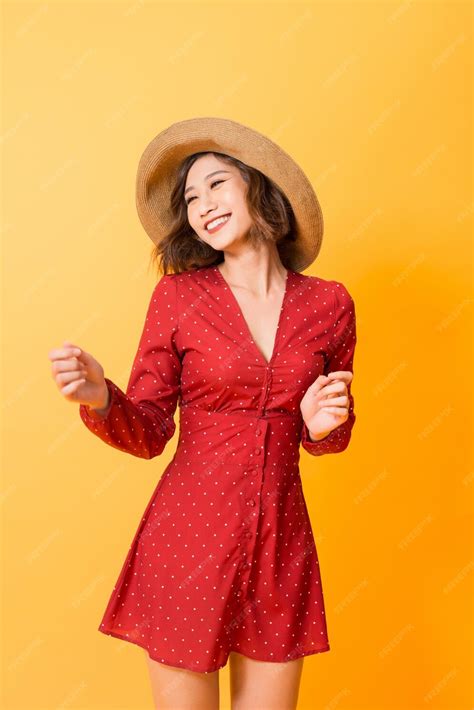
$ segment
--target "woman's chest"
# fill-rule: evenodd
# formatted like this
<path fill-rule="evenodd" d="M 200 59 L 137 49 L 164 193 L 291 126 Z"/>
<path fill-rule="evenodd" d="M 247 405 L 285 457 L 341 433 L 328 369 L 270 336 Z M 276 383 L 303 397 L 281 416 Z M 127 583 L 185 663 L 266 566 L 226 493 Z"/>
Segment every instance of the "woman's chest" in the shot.
<path fill-rule="evenodd" d="M 314 308 L 318 302 L 308 283 L 309 279 L 289 271 L 287 287 L 279 309 L 275 302 L 268 309 L 252 310 L 252 302 L 243 299 L 239 302 L 233 293 L 213 280 L 202 284 L 190 283 L 190 289 L 180 307 L 180 320 L 177 340 L 182 362 L 182 385 L 185 391 L 211 391 L 233 393 L 238 392 L 256 397 L 263 387 L 269 387 L 279 397 L 285 392 L 297 398 L 301 397 L 309 386 L 324 369 L 327 348 L 331 331 L 331 304 L 321 299 L 318 308 Z"/>
<path fill-rule="evenodd" d="M 271 362 L 278 343 L 279 330 L 281 329 L 281 320 L 284 308 L 286 289 L 282 289 L 280 293 L 274 294 L 266 299 L 258 298 L 242 290 L 229 287 L 232 292 L 231 298 L 235 301 L 235 313 L 239 326 L 247 337 L 250 345 L 255 347 L 255 351 L 267 365 Z"/>

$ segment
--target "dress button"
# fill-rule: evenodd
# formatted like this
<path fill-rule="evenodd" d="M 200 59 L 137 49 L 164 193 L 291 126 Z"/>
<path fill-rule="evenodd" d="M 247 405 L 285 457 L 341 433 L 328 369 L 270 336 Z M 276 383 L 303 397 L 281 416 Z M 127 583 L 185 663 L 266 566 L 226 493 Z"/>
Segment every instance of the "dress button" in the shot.
<path fill-rule="evenodd" d="M 251 531 L 247 531 L 246 534 L 246 536 L 248 539 L 252 538 L 252 533 Z"/>
<path fill-rule="evenodd" d="M 255 506 L 255 500 L 253 499 L 248 499 L 247 502 L 248 505 L 251 506 Z"/>
<path fill-rule="evenodd" d="M 250 472 L 252 476 L 256 476 L 258 473 L 257 469 L 251 469 Z"/>
<path fill-rule="evenodd" d="M 260 435 L 261 433 L 261 429 L 257 429 L 256 431 L 256 435 Z"/>
<path fill-rule="evenodd" d="M 257 448 L 254 453 L 257 455 L 258 455 L 260 454 L 260 450 L 261 449 Z"/>

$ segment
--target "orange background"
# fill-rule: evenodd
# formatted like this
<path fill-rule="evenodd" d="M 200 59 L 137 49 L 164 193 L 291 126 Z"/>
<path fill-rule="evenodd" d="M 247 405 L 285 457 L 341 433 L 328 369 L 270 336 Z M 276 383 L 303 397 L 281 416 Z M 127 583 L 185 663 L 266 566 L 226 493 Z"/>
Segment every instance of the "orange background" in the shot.
<path fill-rule="evenodd" d="M 299 710 L 318 708 L 361 709 L 470 708 L 472 648 L 472 495 L 474 480 L 471 443 L 472 355 L 470 332 L 472 313 L 472 6 L 466 2 L 274 2 L 131 2 L 3 2 L 3 116 L 4 366 L 3 399 L 4 469 L 1 491 L 3 526 L 3 708 L 152 708 L 152 700 L 144 653 L 134 645 L 99 634 L 97 628 L 143 510 L 175 448 L 175 438 L 159 460 L 143 461 L 106 446 L 83 427 L 76 405 L 64 400 L 51 377 L 48 351 L 69 339 L 92 353 L 118 385 L 125 388 L 156 275 L 148 264 L 152 243 L 139 224 L 134 202 L 134 179 L 139 156 L 151 138 L 172 122 L 195 116 L 221 115 L 254 127 L 275 140 L 297 160 L 316 188 L 326 223 L 321 254 L 306 273 L 344 282 L 355 300 L 358 332 L 353 387 L 357 419 L 349 449 L 338 455 L 312 457 L 302 450 L 301 471 L 320 560 L 331 651 L 305 658 Z M 228 666 L 221 671 L 223 709 L 228 707 Z"/>

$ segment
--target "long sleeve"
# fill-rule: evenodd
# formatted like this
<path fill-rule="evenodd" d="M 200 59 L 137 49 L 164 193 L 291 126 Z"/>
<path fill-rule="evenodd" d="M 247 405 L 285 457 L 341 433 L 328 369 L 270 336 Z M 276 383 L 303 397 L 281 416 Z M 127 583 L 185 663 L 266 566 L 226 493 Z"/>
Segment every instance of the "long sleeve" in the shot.
<path fill-rule="evenodd" d="M 354 353 L 357 340 L 355 307 L 353 299 L 343 284 L 332 280 L 334 285 L 335 309 L 336 317 L 333 336 L 329 346 L 324 369 L 324 374 L 334 371 L 344 370 L 353 371 L 353 365 Z M 351 391 L 352 381 L 348 386 L 348 395 L 349 399 L 348 418 L 345 422 L 330 432 L 325 438 L 315 442 L 311 441 L 308 428 L 303 421 L 301 444 L 303 448 L 311 454 L 316 456 L 328 453 L 337 453 L 347 449 L 356 417 L 354 411 L 354 399 Z"/>
<path fill-rule="evenodd" d="M 110 394 L 110 401 L 107 409 L 102 415 L 83 404 L 79 405 L 80 416 L 88 429 L 112 447 L 141 458 L 150 459 L 162 453 L 168 441 L 174 434 L 176 427 L 173 417 L 176 410 L 180 389 L 181 361 L 175 339 L 178 330 L 177 287 L 174 273 L 162 276 L 154 289 L 125 394 L 110 378 L 105 378 Z"/>

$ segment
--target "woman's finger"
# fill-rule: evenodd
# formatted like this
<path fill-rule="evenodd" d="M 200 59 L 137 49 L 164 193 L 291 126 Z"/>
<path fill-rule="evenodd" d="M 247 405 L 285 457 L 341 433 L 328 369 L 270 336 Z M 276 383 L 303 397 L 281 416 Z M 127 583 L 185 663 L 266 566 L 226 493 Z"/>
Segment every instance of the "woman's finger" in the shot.
<path fill-rule="evenodd" d="M 321 395 L 329 397 L 332 396 L 338 396 L 343 393 L 347 393 L 347 387 L 345 382 L 341 382 L 337 381 L 323 386 L 320 391 Z"/>
<path fill-rule="evenodd" d="M 314 394 L 316 394 L 327 384 L 328 380 L 328 378 L 324 375 L 319 375 L 313 383 L 308 387 L 308 391 Z"/>
<path fill-rule="evenodd" d="M 64 372 L 68 371 L 79 370 L 84 372 L 85 375 L 86 370 L 85 366 L 81 362 L 76 359 L 72 359 L 68 358 L 68 359 L 54 361 L 51 366 L 54 373 Z"/>
<path fill-rule="evenodd" d="M 62 348 L 57 348 L 49 351 L 48 356 L 50 360 L 55 361 L 53 360 L 65 359 L 69 358 L 76 357 L 82 353 L 81 349 L 74 347 L 64 347 Z"/>
<path fill-rule="evenodd" d="M 85 381 L 84 373 L 80 371 L 73 371 L 69 372 L 63 372 L 56 375 L 55 379 L 59 387 L 63 387 L 64 385 L 77 380 L 81 379 Z"/>
<path fill-rule="evenodd" d="M 81 384 L 86 381 L 83 379 L 78 379 L 60 388 L 61 393 L 64 395 L 69 395 L 75 392 L 80 385 Z"/>
<path fill-rule="evenodd" d="M 319 403 L 320 408 L 324 407 L 326 402 L 328 402 L 331 404 L 328 406 L 346 406 L 348 403 L 348 398 L 345 394 L 340 396 L 336 395 L 332 397 L 328 397 L 325 401 L 325 399 L 321 399 Z"/>
<path fill-rule="evenodd" d="M 335 371 L 328 373 L 327 377 L 331 380 L 341 380 L 348 384 L 352 381 L 353 377 L 353 373 L 350 371 Z"/>
<path fill-rule="evenodd" d="M 321 408 L 320 411 L 324 411 L 335 416 L 347 416 L 348 412 L 347 408 L 341 407 L 336 407 L 330 406 L 329 405 Z"/>

